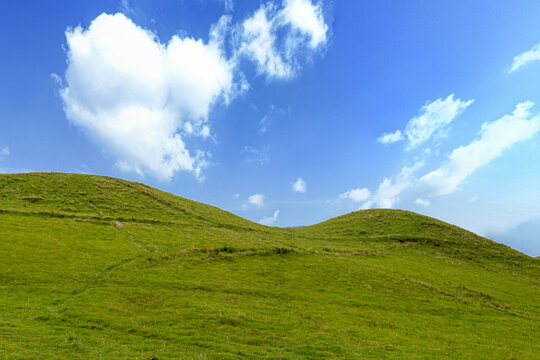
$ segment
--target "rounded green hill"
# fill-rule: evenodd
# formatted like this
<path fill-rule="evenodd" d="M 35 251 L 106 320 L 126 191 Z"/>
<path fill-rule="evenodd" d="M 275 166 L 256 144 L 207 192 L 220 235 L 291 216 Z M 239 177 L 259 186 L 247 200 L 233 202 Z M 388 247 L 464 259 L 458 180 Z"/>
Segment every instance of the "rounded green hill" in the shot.
<path fill-rule="evenodd" d="M 378 209 L 354 212 L 311 226 L 286 229 L 262 226 L 208 205 L 186 199 L 137 183 L 101 176 L 54 173 L 0 174 L 0 358 L 13 359 L 331 359 L 423 359 L 444 358 L 537 359 L 540 353 L 540 261 L 449 224 L 407 211 Z"/>

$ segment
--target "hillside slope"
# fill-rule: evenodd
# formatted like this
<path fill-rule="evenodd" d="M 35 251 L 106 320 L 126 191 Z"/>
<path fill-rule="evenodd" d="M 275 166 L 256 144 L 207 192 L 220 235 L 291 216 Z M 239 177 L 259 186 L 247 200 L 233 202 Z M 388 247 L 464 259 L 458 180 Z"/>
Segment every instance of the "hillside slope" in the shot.
<path fill-rule="evenodd" d="M 401 210 L 371 210 L 355 212 L 311 226 L 289 229 L 272 228 L 256 224 L 214 207 L 188 200 L 136 183 L 99 176 L 50 173 L 0 174 L 0 359 L 83 359 L 106 358 L 131 359 L 409 359 L 460 358 L 491 359 L 540 359 L 540 261 L 459 228 L 431 218 Z"/>

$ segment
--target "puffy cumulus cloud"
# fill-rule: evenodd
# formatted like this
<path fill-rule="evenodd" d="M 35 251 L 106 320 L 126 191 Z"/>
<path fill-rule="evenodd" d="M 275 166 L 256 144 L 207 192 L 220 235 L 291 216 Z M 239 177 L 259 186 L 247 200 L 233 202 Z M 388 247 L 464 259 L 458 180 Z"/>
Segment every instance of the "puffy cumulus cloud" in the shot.
<path fill-rule="evenodd" d="M 237 55 L 247 57 L 256 63 L 258 74 L 264 74 L 268 78 L 288 79 L 296 75 L 300 67 L 300 60 L 308 57 L 327 43 L 328 35 L 328 26 L 325 21 L 320 4 L 315 4 L 310 0 L 285 0 L 280 10 L 272 3 L 263 4 L 252 16 L 243 21 L 237 32 L 238 50 Z"/>
<path fill-rule="evenodd" d="M 444 99 L 440 98 L 430 103 L 425 104 L 420 110 L 419 114 L 408 122 L 405 129 L 405 134 L 408 140 L 407 149 L 414 149 L 431 138 L 435 134 L 443 134 L 446 127 L 469 106 L 474 102 L 474 99 L 462 102 L 459 98 L 454 100 L 454 93 Z"/>
<path fill-rule="evenodd" d="M 270 226 L 274 224 L 277 220 L 280 210 L 276 210 L 273 215 L 274 216 L 268 217 L 263 217 L 259 222 L 260 224 Z"/>
<path fill-rule="evenodd" d="M 524 52 L 514 57 L 512 65 L 509 71 L 510 73 L 517 70 L 528 63 L 540 60 L 540 44 L 534 46 L 529 50 Z"/>
<path fill-rule="evenodd" d="M 506 115 L 495 121 L 483 124 L 478 138 L 465 146 L 461 146 L 453 150 L 446 163 L 441 167 L 423 176 L 419 181 L 438 196 L 450 193 L 456 190 L 460 183 L 480 167 L 487 164 L 501 155 L 504 151 L 517 143 L 532 138 L 540 129 L 540 115 L 532 116 L 529 109 L 534 105 L 531 101 L 518 104 L 511 115 Z"/>
<path fill-rule="evenodd" d="M 296 192 L 305 193 L 307 188 L 307 184 L 306 183 L 302 178 L 298 178 L 292 185 L 292 191 Z"/>
<path fill-rule="evenodd" d="M 66 116 L 74 124 L 82 128 L 108 152 L 116 156 L 118 168 L 123 171 L 132 171 L 141 174 L 150 173 L 160 179 L 168 180 L 179 170 L 189 171 L 198 176 L 207 164 L 205 151 L 189 152 L 184 139 L 188 136 L 207 137 L 210 132 L 207 123 L 209 108 L 221 98 L 227 103 L 238 90 L 233 80 L 234 64 L 224 57 L 220 41 L 212 33 L 208 43 L 189 37 L 174 36 L 165 44 L 160 42 L 155 34 L 138 26 L 121 13 L 113 15 L 103 14 L 94 19 L 88 28 L 77 27 L 66 31 L 67 45 L 67 56 L 66 85 L 61 91 Z"/>
<path fill-rule="evenodd" d="M 103 14 L 94 19 L 88 28 L 77 27 L 66 31 L 67 68 L 64 81 L 58 81 L 67 118 L 101 146 L 104 151 L 114 155 L 118 169 L 143 175 L 148 173 L 162 180 L 169 180 L 177 171 L 189 171 L 201 179 L 203 170 L 209 163 L 209 153 L 201 149 L 187 149 L 198 138 L 212 138 L 207 116 L 213 105 L 221 101 L 227 104 L 239 94 L 249 90 L 249 84 L 239 69 L 240 59 L 246 58 L 255 63 L 260 72 L 271 78 L 291 78 L 300 67 L 301 61 L 308 60 L 310 54 L 319 49 L 327 42 L 328 27 L 324 21 L 320 5 L 315 5 L 309 0 L 286 0 L 279 9 L 271 3 L 262 6 L 250 17 L 238 24 L 231 24 L 231 16 L 224 15 L 210 28 L 208 41 L 176 35 L 164 43 L 153 33 L 136 25 L 123 14 Z M 267 161 L 266 154 L 245 149 L 246 158 L 260 162 Z M 232 10 L 234 1 L 223 0 L 228 10 Z M 121 3 L 126 13 L 131 8 L 127 0 Z"/>
<path fill-rule="evenodd" d="M 418 198 L 415 200 L 415 204 L 425 207 L 426 207 L 432 204 L 431 203 L 429 200 L 421 199 L 423 198 Z"/>
<path fill-rule="evenodd" d="M 385 133 L 380 136 L 377 140 L 379 142 L 385 144 L 389 144 L 397 142 L 405 139 L 405 138 L 400 130 L 397 130 L 393 133 Z"/>
<path fill-rule="evenodd" d="M 353 202 L 360 203 L 365 201 L 369 198 L 371 194 L 369 190 L 366 188 L 355 188 L 343 193 L 339 195 L 339 199 L 345 200 L 346 199 L 352 200 Z"/>
<path fill-rule="evenodd" d="M 440 98 L 432 102 L 427 102 L 420 110 L 418 115 L 409 120 L 404 131 L 404 137 L 400 129 L 393 133 L 386 133 L 381 135 L 377 140 L 384 144 L 394 143 L 407 138 L 407 145 L 406 149 L 409 150 L 416 148 L 427 141 L 434 136 L 443 136 L 449 124 L 469 106 L 474 102 L 474 99 L 463 101 L 459 99 L 454 99 L 454 93 L 444 99 Z"/>

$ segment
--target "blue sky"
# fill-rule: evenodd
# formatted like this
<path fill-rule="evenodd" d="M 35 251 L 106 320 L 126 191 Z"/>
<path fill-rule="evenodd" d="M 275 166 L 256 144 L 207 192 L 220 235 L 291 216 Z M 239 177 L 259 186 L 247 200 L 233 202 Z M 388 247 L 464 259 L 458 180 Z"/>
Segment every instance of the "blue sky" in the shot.
<path fill-rule="evenodd" d="M 230 0 L 154 1 L 68 1 L 40 2 L 20 0 L 0 4 L 0 172 L 57 171 L 102 174 L 142 182 L 185 197 L 212 204 L 252 220 L 278 226 L 309 225 L 359 208 L 381 207 L 407 209 L 438 218 L 492 238 L 534 256 L 540 256 L 540 45 L 539 1 L 413 1 L 324 1 L 298 0 L 250 2 Z"/>

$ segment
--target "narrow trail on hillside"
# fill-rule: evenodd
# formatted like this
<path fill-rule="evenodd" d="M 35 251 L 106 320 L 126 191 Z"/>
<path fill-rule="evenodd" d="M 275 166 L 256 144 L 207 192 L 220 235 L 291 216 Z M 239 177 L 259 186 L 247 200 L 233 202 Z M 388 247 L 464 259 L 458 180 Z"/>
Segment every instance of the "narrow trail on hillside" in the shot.
<path fill-rule="evenodd" d="M 63 301 L 57 306 L 50 311 L 56 313 L 61 312 L 73 300 L 82 296 L 92 290 L 100 287 L 105 279 L 110 276 L 112 272 L 122 267 L 144 258 L 151 254 L 156 252 L 156 249 L 148 244 L 135 234 L 131 232 L 122 229 L 121 226 L 116 226 L 117 230 L 126 234 L 132 241 L 137 248 L 142 250 L 143 252 L 135 256 L 123 259 L 117 262 L 107 265 L 104 270 L 102 270 L 98 276 L 91 280 L 89 284 Z"/>

